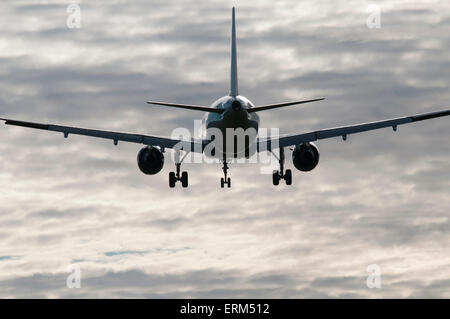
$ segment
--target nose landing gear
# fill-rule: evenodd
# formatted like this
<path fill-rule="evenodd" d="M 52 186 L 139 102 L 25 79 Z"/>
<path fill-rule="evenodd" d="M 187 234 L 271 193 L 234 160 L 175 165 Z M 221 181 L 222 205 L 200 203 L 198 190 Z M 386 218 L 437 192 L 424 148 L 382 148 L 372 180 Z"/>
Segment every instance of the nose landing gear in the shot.
<path fill-rule="evenodd" d="M 223 165 L 222 169 L 224 173 L 224 177 L 222 178 L 221 179 L 221 188 L 224 188 L 225 183 L 229 189 L 231 186 L 231 180 L 228 176 L 227 178 L 227 172 L 229 168 L 228 163 L 225 158 L 223 161 Z"/>

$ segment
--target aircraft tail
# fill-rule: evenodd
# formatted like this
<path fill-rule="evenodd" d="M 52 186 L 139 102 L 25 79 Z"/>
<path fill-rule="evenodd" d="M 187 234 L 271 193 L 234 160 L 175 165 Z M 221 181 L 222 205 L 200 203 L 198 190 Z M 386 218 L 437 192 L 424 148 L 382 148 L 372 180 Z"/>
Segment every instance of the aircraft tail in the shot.
<path fill-rule="evenodd" d="M 230 84 L 230 96 L 234 97 L 238 95 L 238 85 L 237 64 L 237 58 L 236 37 L 235 16 L 235 9 L 233 6 L 232 11 L 232 27 L 231 48 L 231 63 Z"/>
<path fill-rule="evenodd" d="M 230 91 L 229 96 L 234 97 L 239 96 L 238 89 L 237 59 L 236 31 L 235 18 L 235 6 L 232 9 L 232 25 L 231 48 L 231 61 L 230 84 Z M 163 102 L 149 101 L 146 103 L 151 104 L 180 108 L 205 112 L 218 113 L 223 113 L 224 109 L 211 108 L 206 106 L 192 105 L 169 103 Z M 275 104 L 265 105 L 253 107 L 247 110 L 248 113 L 256 112 L 278 108 L 292 105 L 301 104 L 323 100 L 325 98 L 316 98 L 316 99 L 288 102 Z"/>

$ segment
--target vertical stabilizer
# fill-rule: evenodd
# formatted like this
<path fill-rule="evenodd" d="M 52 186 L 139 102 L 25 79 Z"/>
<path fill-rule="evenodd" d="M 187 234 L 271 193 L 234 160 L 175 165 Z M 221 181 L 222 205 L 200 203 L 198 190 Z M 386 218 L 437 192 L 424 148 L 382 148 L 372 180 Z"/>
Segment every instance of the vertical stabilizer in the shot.
<path fill-rule="evenodd" d="M 232 11 L 232 28 L 231 49 L 231 65 L 230 92 L 230 96 L 234 97 L 238 95 L 238 88 L 237 67 L 236 37 L 235 16 L 235 9 L 233 6 Z"/>

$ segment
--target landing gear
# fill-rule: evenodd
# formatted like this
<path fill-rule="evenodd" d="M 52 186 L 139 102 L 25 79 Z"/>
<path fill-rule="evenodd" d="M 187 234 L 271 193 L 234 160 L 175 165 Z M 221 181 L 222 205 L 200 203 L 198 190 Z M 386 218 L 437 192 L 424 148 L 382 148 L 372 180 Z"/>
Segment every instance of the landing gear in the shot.
<path fill-rule="evenodd" d="M 182 172 L 181 179 L 182 187 L 186 188 L 188 185 L 188 174 L 185 170 L 185 172 Z"/>
<path fill-rule="evenodd" d="M 288 168 L 284 173 L 284 161 L 285 159 L 284 148 L 280 148 L 279 159 L 278 157 L 280 167 L 280 171 L 274 170 L 272 176 L 273 185 L 277 186 L 278 184 L 279 186 L 280 179 L 284 179 L 286 183 L 286 185 L 291 185 L 292 183 L 292 171 Z"/>
<path fill-rule="evenodd" d="M 287 169 L 285 173 L 284 177 L 286 184 L 287 185 L 291 185 L 292 183 L 292 171 L 289 169 Z"/>
<path fill-rule="evenodd" d="M 222 169 L 224 173 L 224 177 L 222 178 L 221 179 L 221 188 L 224 188 L 225 184 L 227 184 L 227 187 L 230 188 L 231 186 L 231 179 L 228 177 L 227 179 L 227 172 L 229 168 L 228 163 L 224 157 L 223 161 L 223 165 Z"/>
<path fill-rule="evenodd" d="M 170 172 L 169 175 L 169 186 L 170 188 L 174 188 L 175 186 L 175 184 L 177 180 L 177 178 L 174 172 Z"/>
<path fill-rule="evenodd" d="M 272 176 L 273 185 L 278 186 L 281 179 L 284 179 L 286 183 L 286 185 L 291 185 L 292 183 L 292 171 L 289 169 L 287 169 L 284 174 L 280 171 L 274 170 Z"/>
<path fill-rule="evenodd" d="M 273 185 L 277 186 L 278 184 L 279 186 L 280 176 L 279 171 L 275 170 L 274 170 L 272 175 Z"/>
<path fill-rule="evenodd" d="M 221 178 L 221 188 L 224 188 L 224 185 L 227 184 L 227 187 L 230 188 L 231 186 L 231 180 L 230 178 L 224 179 L 226 178 Z"/>
<path fill-rule="evenodd" d="M 188 152 L 181 160 L 180 162 L 179 157 L 179 151 L 175 154 L 176 162 L 176 172 L 170 172 L 169 175 L 169 186 L 170 188 L 174 188 L 177 181 L 181 182 L 183 188 L 187 188 L 188 186 L 188 173 L 185 171 L 181 172 L 181 164 L 184 159 L 187 156 Z"/>

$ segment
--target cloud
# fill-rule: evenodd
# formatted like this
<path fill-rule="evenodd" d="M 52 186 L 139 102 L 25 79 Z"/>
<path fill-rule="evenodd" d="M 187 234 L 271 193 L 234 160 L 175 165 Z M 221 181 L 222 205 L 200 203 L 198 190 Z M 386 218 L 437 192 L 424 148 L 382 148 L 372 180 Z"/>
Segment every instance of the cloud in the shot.
<path fill-rule="evenodd" d="M 449 190 L 450 152 L 448 119 L 444 118 L 403 126 L 395 133 L 389 129 L 349 136 L 346 142 L 338 138 L 320 141 L 321 164 L 309 174 L 294 171 L 293 186 L 272 187 L 270 175 L 260 174 L 259 165 L 231 165 L 232 189 L 220 190 L 221 165 L 184 164 L 181 169 L 189 171 L 190 187 L 169 189 L 167 174 L 175 169 L 169 158 L 160 174 L 146 177 L 137 169 L 136 156 L 142 146 L 74 136 L 65 139 L 59 134 L 6 126 L 0 127 L 0 297 L 130 297 L 203 297 L 330 298 L 429 297 L 448 298 Z M 0 116 L 33 121 L 168 136 L 175 127 L 193 128 L 193 121 L 203 114 L 146 105 L 148 99 L 207 105 L 228 92 L 230 15 L 231 2 L 135 1 L 131 7 L 126 1 L 81 2 L 83 28 L 75 30 L 66 28 L 66 3 L 55 1 L 16 1 L 3 4 L 0 40 Z M 367 29 L 370 1 L 313 1 L 241 2 L 237 7 L 238 56 L 240 92 L 258 104 L 321 96 L 328 98 L 322 102 L 261 113 L 262 127 L 281 127 L 281 133 L 299 132 L 438 110 L 448 108 L 449 48 L 450 11 L 445 1 L 420 2 L 407 0 L 398 2 L 380 1 L 382 28 Z M 82 271 L 82 289 L 65 288 L 68 264 L 78 263 Z M 382 289 L 367 289 L 367 265 L 377 263 L 381 269 Z"/>

